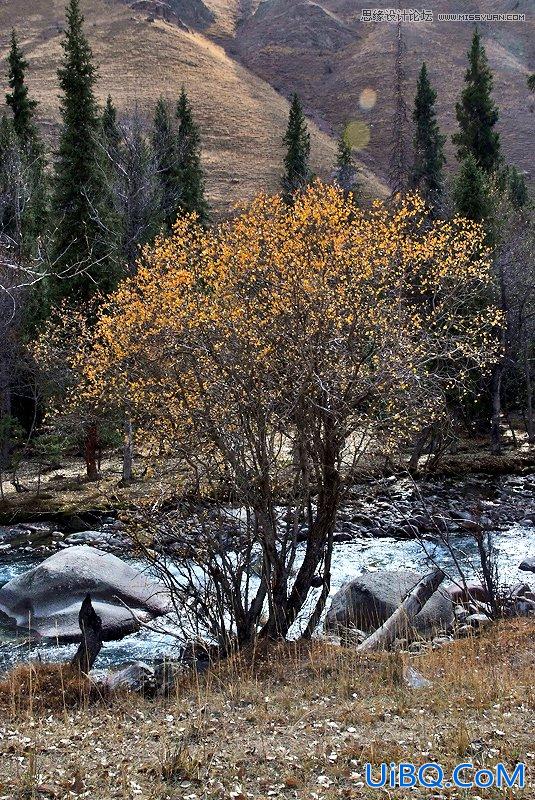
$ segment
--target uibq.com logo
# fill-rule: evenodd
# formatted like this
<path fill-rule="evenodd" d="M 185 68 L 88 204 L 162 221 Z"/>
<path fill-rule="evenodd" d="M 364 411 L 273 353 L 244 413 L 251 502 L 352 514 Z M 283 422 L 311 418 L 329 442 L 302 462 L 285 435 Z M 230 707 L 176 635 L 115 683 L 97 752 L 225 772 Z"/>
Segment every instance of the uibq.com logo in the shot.
<path fill-rule="evenodd" d="M 524 789 L 526 784 L 526 768 L 524 763 L 519 763 L 508 769 L 503 763 L 499 763 L 493 768 L 480 768 L 469 762 L 458 764 L 451 772 L 447 771 L 438 763 L 430 762 L 417 766 L 409 762 L 391 763 L 383 763 L 375 766 L 369 763 L 365 764 L 365 782 L 368 787 L 380 789 L 393 788 L 406 788 L 445 789 L 454 787 L 462 789 L 481 789 L 494 788 L 504 791 L 514 788 Z"/>

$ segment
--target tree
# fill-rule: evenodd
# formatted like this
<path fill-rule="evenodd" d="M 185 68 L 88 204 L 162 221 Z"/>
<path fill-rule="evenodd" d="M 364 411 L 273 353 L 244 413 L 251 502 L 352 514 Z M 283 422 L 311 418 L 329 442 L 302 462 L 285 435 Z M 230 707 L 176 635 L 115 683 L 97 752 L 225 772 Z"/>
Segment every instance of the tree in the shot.
<path fill-rule="evenodd" d="M 335 180 L 338 186 L 343 190 L 346 197 L 351 194 L 353 201 L 357 201 L 359 197 L 359 188 L 357 176 L 357 170 L 352 155 L 352 150 L 344 131 L 338 140 L 335 176 Z"/>
<path fill-rule="evenodd" d="M 535 92 L 535 73 L 534 73 L 528 77 L 527 84 L 530 91 Z"/>
<path fill-rule="evenodd" d="M 462 93 L 460 102 L 456 104 L 456 113 L 460 131 L 452 136 L 452 140 L 457 146 L 457 155 L 460 162 L 469 155 L 473 156 L 479 168 L 488 173 L 495 172 L 501 162 L 500 141 L 499 133 L 494 129 L 499 117 L 498 110 L 492 98 L 493 77 L 487 61 L 486 53 L 477 29 L 474 33 L 470 50 L 468 54 L 469 66 L 465 76 L 465 87 Z"/>
<path fill-rule="evenodd" d="M 435 103 L 437 95 L 429 81 L 427 67 L 424 61 L 419 75 L 413 113 L 413 120 L 415 125 L 414 146 L 414 161 L 411 179 L 413 187 L 418 189 L 424 198 L 433 205 L 439 202 L 443 189 L 443 167 L 445 160 L 443 149 L 446 136 L 441 135 L 436 118 Z"/>
<path fill-rule="evenodd" d="M 310 135 L 307 124 L 298 95 L 294 93 L 289 112 L 288 126 L 283 140 L 286 150 L 284 161 L 285 171 L 281 182 L 284 200 L 288 203 L 292 203 L 295 194 L 304 190 L 311 180 L 311 174 L 309 165 L 310 153 Z"/>
<path fill-rule="evenodd" d="M 355 206 L 338 187 L 314 183 L 287 205 L 281 197 L 262 196 L 232 222 L 207 230 L 189 216 L 178 220 L 172 236 L 145 249 L 143 264 L 134 277 L 121 284 L 96 325 L 93 349 L 83 368 L 83 382 L 69 400 L 122 410 L 128 404 L 140 439 L 176 456 L 185 469 L 177 493 L 188 497 L 191 484 L 217 501 L 210 511 L 197 508 L 199 527 L 181 528 L 174 575 L 195 573 L 197 579 L 183 583 L 179 599 L 198 603 L 211 634 L 228 651 L 232 643 L 245 644 L 255 633 L 265 601 L 270 612 L 262 635 L 283 638 L 295 623 L 309 635 L 319 620 L 329 593 L 333 534 L 338 508 L 350 490 L 360 458 L 393 455 L 431 419 L 443 419 L 447 390 L 465 385 L 468 375 L 495 357 L 487 337 L 497 318 L 496 311 L 477 302 L 488 289 L 489 268 L 482 227 L 467 220 L 428 221 L 422 199 L 410 198 L 392 209 L 378 202 L 368 211 Z M 407 276 L 420 289 L 417 296 L 407 292 Z M 183 598 L 185 584 L 192 595 Z"/>
<path fill-rule="evenodd" d="M 13 122 L 16 134 L 22 146 L 31 147 L 37 135 L 36 127 L 33 118 L 37 102 L 28 96 L 28 88 L 25 82 L 25 72 L 28 65 L 19 46 L 15 30 L 12 30 L 10 51 L 8 56 L 9 72 L 8 80 L 11 92 L 6 95 L 6 102 L 13 112 Z"/>
<path fill-rule="evenodd" d="M 207 223 L 208 215 L 208 205 L 205 198 L 204 172 L 201 163 L 201 142 L 199 129 L 194 120 L 191 105 L 183 87 L 178 103 L 176 115 L 179 122 L 177 141 L 180 176 L 180 206 L 182 214 L 195 212 L 203 223 Z"/>
<path fill-rule="evenodd" d="M 396 40 L 394 74 L 394 111 L 392 119 L 391 151 L 390 155 L 389 176 L 393 195 L 406 191 L 408 181 L 406 128 L 407 122 L 407 109 L 404 95 L 406 78 L 404 62 L 405 46 L 401 21 L 398 20 Z"/>
<path fill-rule="evenodd" d="M 492 222 L 491 217 L 493 207 L 490 192 L 489 178 L 480 167 L 472 154 L 468 154 L 461 163 L 460 170 L 457 176 L 454 189 L 454 200 L 456 213 L 460 216 L 480 223 L 484 220 Z"/>
<path fill-rule="evenodd" d="M 53 207 L 55 229 L 53 245 L 54 270 L 57 276 L 53 281 L 52 300 L 57 303 L 63 296 L 74 300 L 86 300 L 97 291 L 107 292 L 113 288 L 119 276 L 119 269 L 114 256 L 114 230 L 110 218 L 109 196 L 105 171 L 102 166 L 100 137 L 100 117 L 94 94 L 96 76 L 91 49 L 83 30 L 84 19 L 80 10 L 79 0 L 70 0 L 67 10 L 67 26 L 62 44 L 64 52 L 62 67 L 57 72 L 62 93 L 60 102 L 62 119 L 59 148 L 55 168 Z"/>
<path fill-rule="evenodd" d="M 116 151 L 119 146 L 121 135 L 117 119 L 117 111 L 112 100 L 111 95 L 108 95 L 101 119 L 102 132 L 108 153 Z"/>
<path fill-rule="evenodd" d="M 47 223 L 48 206 L 46 168 L 44 149 L 34 117 L 37 102 L 29 97 L 25 76 L 28 65 L 20 48 L 15 30 L 13 30 L 8 61 L 8 80 L 11 91 L 6 94 L 6 103 L 11 108 L 13 129 L 18 143 L 18 177 L 12 175 L 12 179 L 17 180 L 17 210 L 13 209 L 14 216 L 18 216 L 18 225 L 16 235 L 13 241 L 21 258 L 35 257 L 37 253 L 39 237 L 44 233 Z"/>
<path fill-rule="evenodd" d="M 148 140 L 146 125 L 137 109 L 132 114 L 121 120 L 117 127 L 119 138 L 114 148 L 116 161 L 114 170 L 116 178 L 113 188 L 117 218 L 120 222 L 120 256 L 126 267 L 126 272 L 131 275 L 135 272 L 140 254 L 140 246 L 146 244 L 155 237 L 159 230 L 161 199 L 156 158 Z"/>
<path fill-rule="evenodd" d="M 163 225 L 170 231 L 180 212 L 180 206 L 182 190 L 181 183 L 181 167 L 176 134 L 174 130 L 168 104 L 161 96 L 156 105 L 153 125 L 152 144 L 156 159 L 157 170 L 161 191 L 161 216 Z"/>

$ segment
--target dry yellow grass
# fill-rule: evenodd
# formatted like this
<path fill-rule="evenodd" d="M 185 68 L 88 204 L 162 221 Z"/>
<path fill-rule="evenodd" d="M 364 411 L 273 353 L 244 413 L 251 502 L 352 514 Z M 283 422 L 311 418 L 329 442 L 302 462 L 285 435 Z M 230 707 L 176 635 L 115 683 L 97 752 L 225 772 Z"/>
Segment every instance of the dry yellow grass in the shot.
<path fill-rule="evenodd" d="M 119 108 L 131 108 L 135 103 L 150 114 L 160 94 L 175 101 L 183 84 L 188 90 L 202 130 L 209 196 L 216 214 L 228 212 L 233 204 L 249 200 L 259 190 L 276 191 L 282 167 L 282 139 L 287 121 L 288 103 L 272 87 L 227 56 L 223 48 L 201 33 L 189 32 L 163 20 L 147 21 L 146 13 L 136 13 L 121 3 L 102 0 L 83 0 L 82 5 L 86 18 L 86 28 L 99 68 L 98 94 L 102 102 L 110 92 Z M 0 55 L 4 64 L 8 46 L 8 33 L 13 25 L 18 29 L 30 66 L 28 80 L 34 95 L 40 102 L 39 117 L 53 142 L 58 120 L 58 90 L 56 72 L 60 59 L 65 0 L 9 0 L 0 4 Z M 336 144 L 311 121 L 313 168 L 322 177 L 333 169 Z M 217 25 L 227 30 L 234 25 L 233 3 L 214 0 L 214 10 L 219 13 Z M 365 185 L 370 196 L 382 194 L 385 188 L 368 172 Z"/>
<path fill-rule="evenodd" d="M 535 622 L 520 620 L 496 625 L 480 639 L 464 640 L 414 659 L 414 665 L 433 681 L 433 687 L 414 691 L 399 683 L 400 657 L 384 655 L 362 658 L 352 651 L 320 644 L 271 646 L 231 662 L 184 683 L 172 698 L 153 700 L 127 696 L 74 708 L 62 705 L 60 683 L 50 711 L 4 710 L 0 728 L 0 799 L 89 797 L 93 800 L 129 799 L 174 800 L 265 798 L 350 798 L 368 800 L 389 795 L 363 786 L 363 764 L 394 760 L 439 761 L 448 769 L 461 760 L 491 767 L 501 760 L 511 769 L 518 760 L 527 762 L 528 780 L 532 781 L 535 758 L 533 742 Z M 483 789 L 465 796 L 452 790 L 425 793 L 425 798 L 533 798 L 533 785 L 524 791 L 498 794 Z M 415 796 L 404 790 L 389 796 L 396 799 Z"/>

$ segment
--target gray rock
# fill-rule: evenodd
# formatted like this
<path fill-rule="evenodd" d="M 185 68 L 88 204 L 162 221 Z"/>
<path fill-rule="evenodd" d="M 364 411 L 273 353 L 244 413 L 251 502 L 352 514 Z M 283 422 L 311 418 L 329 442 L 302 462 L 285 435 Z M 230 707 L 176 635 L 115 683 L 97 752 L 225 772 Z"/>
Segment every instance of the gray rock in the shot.
<path fill-rule="evenodd" d="M 95 611 L 102 619 L 104 640 L 115 640 L 135 631 L 140 627 L 130 612 L 130 608 L 142 622 L 166 613 L 169 609 L 169 598 L 164 586 L 150 579 L 138 570 L 109 553 L 84 545 L 69 548 L 56 553 L 37 566 L 11 580 L 0 591 L 0 616 L 12 626 L 31 631 L 35 636 L 67 642 L 80 641 L 78 615 L 83 598 L 90 592 Z"/>
<path fill-rule="evenodd" d="M 535 558 L 526 558 L 519 566 L 519 570 L 533 572 L 535 572 Z"/>
<path fill-rule="evenodd" d="M 375 572 L 365 573 L 342 587 L 333 598 L 331 606 L 326 616 L 325 625 L 326 630 L 335 630 L 354 627 L 367 631 L 373 631 L 389 618 L 398 607 L 406 595 L 418 582 L 422 576 L 410 570 L 398 570 L 394 571 L 383 570 Z M 415 618 L 412 628 L 407 633 L 412 637 L 417 634 L 428 637 L 449 627 L 453 621 L 453 604 L 445 589 L 436 591 Z"/>
<path fill-rule="evenodd" d="M 147 664 L 139 661 L 132 664 L 118 671 L 108 674 L 104 679 L 103 684 L 109 689 L 113 691 L 121 689 L 136 692 L 144 692 L 154 688 L 154 682 L 155 670 Z"/>
<path fill-rule="evenodd" d="M 467 623 L 476 628 L 480 628 L 490 624 L 491 621 L 487 615 L 480 613 L 474 613 L 467 617 Z"/>

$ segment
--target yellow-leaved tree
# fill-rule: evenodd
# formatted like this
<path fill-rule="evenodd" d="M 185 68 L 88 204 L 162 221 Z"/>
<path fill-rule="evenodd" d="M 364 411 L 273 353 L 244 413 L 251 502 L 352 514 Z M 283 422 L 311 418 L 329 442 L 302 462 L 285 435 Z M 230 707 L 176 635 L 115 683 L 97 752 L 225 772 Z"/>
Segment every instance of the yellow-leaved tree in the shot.
<path fill-rule="evenodd" d="M 338 509 L 353 479 L 357 462 L 394 452 L 445 412 L 447 393 L 464 386 L 471 371 L 483 369 L 494 357 L 492 332 L 500 322 L 499 313 L 486 302 L 491 270 L 481 227 L 464 219 L 431 220 L 420 198 L 410 196 L 391 209 L 378 201 L 368 210 L 357 209 L 339 189 L 316 182 L 289 207 L 278 197 L 260 196 L 247 211 L 213 230 L 206 230 L 192 217 L 178 220 L 172 235 L 145 249 L 136 275 L 119 286 L 96 325 L 93 349 L 80 365 L 85 384 L 76 391 L 84 403 L 128 414 L 141 441 L 155 441 L 180 458 L 202 489 L 224 500 L 193 532 L 186 527 L 176 535 L 187 570 L 196 562 L 204 572 L 203 595 L 195 598 L 210 633 L 224 646 L 247 643 L 256 630 L 263 607 L 269 613 L 262 632 L 271 637 L 285 636 L 298 618 L 308 634 L 318 622 L 329 592 L 333 529 Z M 183 580 L 176 591 L 187 606 Z M 190 580 L 187 592 L 201 591 Z"/>

